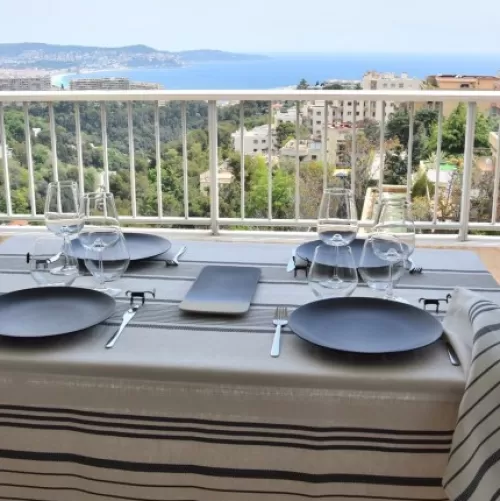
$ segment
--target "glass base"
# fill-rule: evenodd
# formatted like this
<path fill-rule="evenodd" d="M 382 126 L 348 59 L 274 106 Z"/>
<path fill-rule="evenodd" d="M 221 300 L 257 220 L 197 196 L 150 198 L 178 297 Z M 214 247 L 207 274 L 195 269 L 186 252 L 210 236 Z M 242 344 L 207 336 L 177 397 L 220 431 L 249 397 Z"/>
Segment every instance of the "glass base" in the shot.
<path fill-rule="evenodd" d="M 401 297 L 397 296 L 387 296 L 387 295 L 382 298 L 384 299 L 392 301 L 400 302 L 406 304 L 410 304 L 409 301 Z"/>
<path fill-rule="evenodd" d="M 116 297 L 122 292 L 121 289 L 104 287 L 95 287 L 93 290 L 106 294 L 113 297 Z"/>
<path fill-rule="evenodd" d="M 78 267 L 74 266 L 68 266 L 64 265 L 64 266 L 53 268 L 50 272 L 51 274 L 56 275 L 68 276 L 76 274 L 78 274 Z"/>

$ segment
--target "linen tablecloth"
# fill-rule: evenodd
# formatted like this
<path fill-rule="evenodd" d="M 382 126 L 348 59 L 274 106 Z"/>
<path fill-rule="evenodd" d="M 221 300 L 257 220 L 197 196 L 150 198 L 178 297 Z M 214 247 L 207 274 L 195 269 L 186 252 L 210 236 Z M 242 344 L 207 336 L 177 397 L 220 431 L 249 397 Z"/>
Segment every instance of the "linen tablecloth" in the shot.
<path fill-rule="evenodd" d="M 500 498 L 500 484 L 498 479 L 500 451 L 499 425 L 500 409 L 499 399 L 500 391 L 500 307 L 482 296 L 465 289 L 458 288 L 454 293 L 450 308 L 443 325 L 450 340 L 456 348 L 463 363 L 466 375 L 466 388 L 460 406 L 448 464 L 443 481 L 445 491 L 453 501 L 482 501 L 486 499 L 494 500 Z"/>
<path fill-rule="evenodd" d="M 166 268 L 161 262 L 133 265 L 121 283 L 124 290 L 156 289 L 158 295 L 139 312 L 112 351 L 103 346 L 120 321 L 127 302 L 120 298 L 117 313 L 107 323 L 73 336 L 36 343 L 0 342 L 0 499 L 28 499 L 44 501 L 87 501 L 117 499 L 144 501 L 193 500 L 207 501 L 315 499 L 446 500 L 441 484 L 464 384 L 463 369 L 451 365 L 443 342 L 403 356 L 363 358 L 326 352 L 307 344 L 284 329 L 280 358 L 269 357 L 273 333 L 272 317 L 276 306 L 285 304 L 291 309 L 314 298 L 303 277 L 284 272 L 293 245 L 215 242 L 210 240 L 186 242 L 188 249 L 179 268 Z M 227 263 L 261 266 L 262 276 L 248 316 L 238 320 L 192 317 L 180 314 L 177 307 L 204 264 Z M 444 297 L 457 285 L 470 286 L 497 303 L 500 289 L 473 252 L 418 250 L 415 257 L 425 274 L 405 277 L 398 291 L 416 305 L 421 297 Z M 33 239 L 16 237 L 0 246 L 0 293 L 35 285 L 20 257 Z M 368 288 L 360 286 L 355 295 L 373 295 Z M 79 278 L 75 285 L 91 285 L 90 277 Z"/>

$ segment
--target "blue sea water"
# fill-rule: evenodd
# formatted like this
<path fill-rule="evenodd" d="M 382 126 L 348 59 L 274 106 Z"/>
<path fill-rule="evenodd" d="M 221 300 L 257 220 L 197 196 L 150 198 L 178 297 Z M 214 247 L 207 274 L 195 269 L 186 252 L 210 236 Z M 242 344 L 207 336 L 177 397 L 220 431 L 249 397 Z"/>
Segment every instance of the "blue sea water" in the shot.
<path fill-rule="evenodd" d="M 230 62 L 213 62 L 193 64 L 182 68 L 160 69 L 103 71 L 96 73 L 94 77 L 128 77 L 133 80 L 161 83 L 167 90 L 188 90 L 247 89 L 251 90 L 272 89 L 296 84 L 303 78 L 312 83 L 329 79 L 360 79 L 367 70 L 385 71 L 398 73 L 406 72 L 411 76 L 423 78 L 429 75 L 440 73 L 475 74 L 495 75 L 500 69 L 500 55 L 490 54 L 479 55 L 475 54 L 446 55 L 386 54 L 288 54 L 286 55 L 272 55 L 267 59 Z M 62 83 L 66 85 L 74 75 L 62 77 Z"/>

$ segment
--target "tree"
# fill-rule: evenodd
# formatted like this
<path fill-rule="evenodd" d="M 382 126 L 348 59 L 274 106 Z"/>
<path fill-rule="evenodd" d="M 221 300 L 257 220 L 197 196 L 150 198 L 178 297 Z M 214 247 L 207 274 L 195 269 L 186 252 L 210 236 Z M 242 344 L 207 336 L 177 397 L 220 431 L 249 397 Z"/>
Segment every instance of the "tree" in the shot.
<path fill-rule="evenodd" d="M 295 124 L 288 122 L 281 122 L 276 128 L 276 136 L 279 146 L 279 147 L 283 147 L 290 137 L 294 137 L 296 132 L 295 128 Z"/>
<path fill-rule="evenodd" d="M 309 87 L 309 85 L 306 79 L 302 78 L 299 83 L 297 87 L 298 90 L 307 90 Z"/>
<path fill-rule="evenodd" d="M 466 124 L 467 114 L 465 105 L 461 102 L 444 122 L 442 130 L 442 151 L 444 155 L 463 155 L 465 147 Z M 489 124 L 484 114 L 478 113 L 476 118 L 474 148 L 483 148 L 489 150 Z M 435 151 L 437 147 L 437 135 L 438 137 L 437 123 L 432 128 L 428 151 Z"/>
<path fill-rule="evenodd" d="M 388 184 L 401 185 L 406 185 L 407 175 L 407 165 L 405 148 L 401 145 L 397 137 L 394 141 L 387 143 L 386 152 L 384 176 L 384 182 Z"/>
<path fill-rule="evenodd" d="M 266 218 L 268 206 L 268 182 L 269 168 L 264 157 L 258 156 L 255 160 L 255 165 L 251 172 L 250 181 L 250 188 L 248 192 L 247 203 L 247 216 L 254 218 Z M 274 168 L 272 176 L 272 207 L 273 217 L 282 218 L 293 217 L 293 196 L 294 178 L 285 169 L 279 168 Z"/>

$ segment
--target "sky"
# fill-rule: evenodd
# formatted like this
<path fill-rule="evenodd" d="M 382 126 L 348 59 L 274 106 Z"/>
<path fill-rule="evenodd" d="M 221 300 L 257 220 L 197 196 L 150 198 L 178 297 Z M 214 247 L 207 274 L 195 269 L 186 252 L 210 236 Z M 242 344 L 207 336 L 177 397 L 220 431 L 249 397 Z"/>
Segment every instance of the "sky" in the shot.
<path fill-rule="evenodd" d="M 337 52 L 376 53 L 500 53 L 500 27 L 498 13 L 498 0 L 478 0 L 471 2 L 464 0 L 314 0 L 310 2 L 300 0 L 0 0 L 0 43 L 29 42 L 107 46 L 142 44 L 165 50 L 216 49 L 239 52 L 268 53 L 333 53 Z"/>

